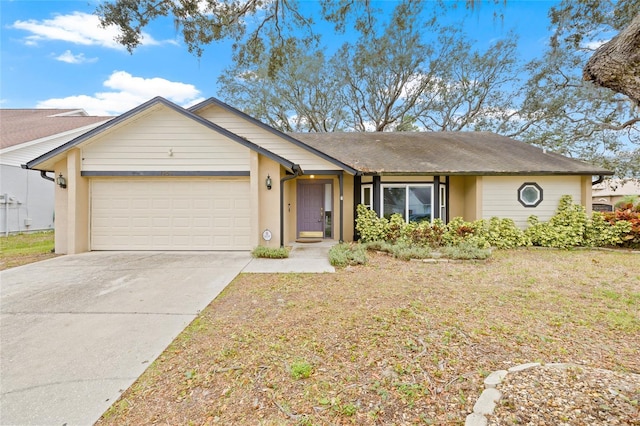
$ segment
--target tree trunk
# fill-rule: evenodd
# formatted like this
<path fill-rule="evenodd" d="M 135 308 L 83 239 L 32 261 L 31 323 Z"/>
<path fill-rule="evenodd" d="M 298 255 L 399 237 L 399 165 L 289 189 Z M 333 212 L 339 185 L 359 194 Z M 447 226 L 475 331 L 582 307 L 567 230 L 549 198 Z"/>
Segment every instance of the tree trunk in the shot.
<path fill-rule="evenodd" d="M 608 42 L 599 47 L 587 63 L 583 71 L 584 80 L 593 82 L 598 85 L 629 96 L 636 104 L 640 105 L 640 12 L 626 28 Z"/>

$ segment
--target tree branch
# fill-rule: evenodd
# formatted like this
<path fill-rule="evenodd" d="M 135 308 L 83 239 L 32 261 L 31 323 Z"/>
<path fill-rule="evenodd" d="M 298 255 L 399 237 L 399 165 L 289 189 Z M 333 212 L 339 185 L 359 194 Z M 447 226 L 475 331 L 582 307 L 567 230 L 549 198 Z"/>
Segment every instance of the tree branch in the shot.
<path fill-rule="evenodd" d="M 640 12 L 631 22 L 628 27 L 624 29 L 613 39 L 599 47 L 587 63 L 583 71 L 583 80 L 591 81 L 598 85 L 629 96 L 636 104 L 640 105 Z"/>

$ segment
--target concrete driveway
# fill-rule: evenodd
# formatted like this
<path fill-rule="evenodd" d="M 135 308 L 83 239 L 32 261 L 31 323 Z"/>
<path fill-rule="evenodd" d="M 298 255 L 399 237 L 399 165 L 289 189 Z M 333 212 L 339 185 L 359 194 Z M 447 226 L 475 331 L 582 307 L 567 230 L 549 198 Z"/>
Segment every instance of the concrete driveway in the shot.
<path fill-rule="evenodd" d="M 252 260 L 248 252 L 94 252 L 77 255 L 65 256 L 0 272 L 0 424 L 75 425 L 93 424 L 101 415 L 137 378 L 169 344 L 219 293 Z"/>

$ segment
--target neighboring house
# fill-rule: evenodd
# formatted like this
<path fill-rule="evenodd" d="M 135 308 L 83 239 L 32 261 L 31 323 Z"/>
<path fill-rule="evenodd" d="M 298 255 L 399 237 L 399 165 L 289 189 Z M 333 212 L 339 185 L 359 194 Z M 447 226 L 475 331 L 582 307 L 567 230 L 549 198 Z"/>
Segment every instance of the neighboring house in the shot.
<path fill-rule="evenodd" d="M 353 240 L 356 204 L 364 203 L 382 215 L 401 212 L 408 221 L 462 216 L 466 221 L 495 216 L 513 218 L 519 226 L 526 226 L 526 218 L 533 213 L 546 221 L 552 216 L 562 195 L 568 194 L 590 210 L 592 175 L 612 175 L 610 171 L 542 150 L 522 142 L 488 133 L 315 133 L 284 134 L 213 98 L 185 110 L 160 96 L 27 163 L 28 168 L 63 174 L 67 188 L 56 187 L 56 252 L 75 253 L 91 250 L 249 250 L 258 245 L 281 246 L 302 238 Z"/>
<path fill-rule="evenodd" d="M 71 140 L 111 118 L 105 117 L 88 116 L 83 110 L 73 109 L 0 109 L 0 234 L 5 235 L 11 233 L 53 229 L 54 225 L 54 186 L 51 180 L 44 179 L 39 173 L 21 168 L 22 164 L 55 148 Z"/>
<path fill-rule="evenodd" d="M 640 182 L 633 180 L 624 181 L 619 179 L 605 179 L 604 181 L 596 185 L 593 186 L 592 199 L 594 207 L 601 206 L 600 209 L 605 210 L 613 210 L 615 204 L 627 196 L 636 196 L 640 197 Z"/>

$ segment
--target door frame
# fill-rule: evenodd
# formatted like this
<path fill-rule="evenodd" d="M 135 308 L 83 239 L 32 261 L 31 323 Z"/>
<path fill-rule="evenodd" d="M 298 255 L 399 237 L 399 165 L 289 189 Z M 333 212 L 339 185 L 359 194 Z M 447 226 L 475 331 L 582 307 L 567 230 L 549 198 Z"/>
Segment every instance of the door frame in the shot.
<path fill-rule="evenodd" d="M 332 179 L 297 179 L 296 191 L 297 205 L 300 209 L 301 201 L 301 185 L 322 185 L 323 190 L 322 203 L 324 209 L 322 239 L 332 239 L 334 235 L 335 223 L 334 199 L 333 195 L 334 191 L 334 183 Z M 330 185 L 330 192 L 329 197 L 331 210 L 329 210 L 331 213 L 330 220 L 329 235 L 327 235 L 327 225 L 326 221 L 327 219 L 326 212 L 327 212 L 325 200 L 327 199 L 326 188 L 327 183 Z M 301 227 L 298 212 L 296 212 L 296 238 L 309 238 L 309 237 L 300 237 Z"/>

